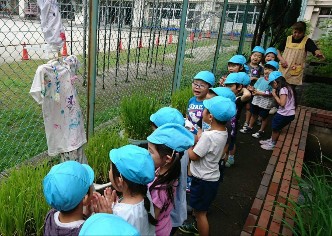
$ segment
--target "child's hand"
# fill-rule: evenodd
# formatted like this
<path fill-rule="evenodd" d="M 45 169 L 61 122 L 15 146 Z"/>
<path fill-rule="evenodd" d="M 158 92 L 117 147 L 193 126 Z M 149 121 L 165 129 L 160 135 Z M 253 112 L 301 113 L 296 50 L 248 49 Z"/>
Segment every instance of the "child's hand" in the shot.
<path fill-rule="evenodd" d="M 113 213 L 112 206 L 114 202 L 112 202 L 107 198 L 98 193 L 99 194 L 94 194 L 93 199 L 93 204 L 94 212 L 99 213 L 107 213 L 111 214 Z"/>
<path fill-rule="evenodd" d="M 219 81 L 219 85 L 221 86 L 225 86 L 224 83 L 226 79 L 226 76 L 222 76 L 222 77 Z"/>
<path fill-rule="evenodd" d="M 271 92 L 274 98 L 276 95 L 276 89 L 272 89 L 272 92 Z"/>
<path fill-rule="evenodd" d="M 118 198 L 116 192 L 116 190 L 113 190 L 109 187 L 108 187 L 104 190 L 104 194 L 105 198 L 106 198 L 110 201 L 114 203 L 116 202 Z"/>
<path fill-rule="evenodd" d="M 252 92 L 254 91 L 254 87 L 250 85 L 248 85 L 247 89 Z"/>

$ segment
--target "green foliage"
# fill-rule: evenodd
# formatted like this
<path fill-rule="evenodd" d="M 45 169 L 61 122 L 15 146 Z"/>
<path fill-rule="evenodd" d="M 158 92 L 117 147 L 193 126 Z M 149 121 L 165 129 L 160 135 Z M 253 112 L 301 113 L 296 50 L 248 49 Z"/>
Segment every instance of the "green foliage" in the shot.
<path fill-rule="evenodd" d="M 332 30 L 330 29 L 332 26 L 332 20 L 330 19 L 323 22 L 320 27 L 323 33 L 321 37 L 318 41 L 317 44 L 320 49 L 324 55 L 325 57 L 325 61 L 323 62 L 327 63 L 326 65 L 322 65 L 318 67 L 313 70 L 313 73 L 318 75 L 330 77 L 332 78 Z"/>
<path fill-rule="evenodd" d="M 289 226 L 287 222 L 284 222 L 292 231 L 295 236 L 331 235 L 332 231 L 332 187 L 331 183 L 332 179 L 332 174 L 331 169 L 321 164 L 315 164 L 309 168 L 305 164 L 302 174 L 302 178 L 297 177 L 301 193 L 300 198 L 296 202 L 296 199 L 289 199 L 289 204 L 281 206 L 289 210 L 286 213 L 286 217 L 292 218 L 295 223 L 294 227 Z M 287 213 L 292 211 L 295 213 L 295 217 L 293 217 Z M 325 157 L 325 158 L 331 167 L 331 160 Z"/>
<path fill-rule="evenodd" d="M 0 230 L 0 235 L 43 235 L 43 229 L 44 219 L 47 213 L 50 208 L 45 200 L 42 188 L 42 181 L 50 169 L 49 163 L 44 163 L 37 166 L 28 165 L 22 166 L 9 172 L 9 177 L 4 177 L 0 183 Z"/>
<path fill-rule="evenodd" d="M 151 97 L 144 94 L 134 94 L 130 96 L 123 98 L 120 105 L 120 111 L 121 121 L 124 123 L 125 131 L 129 138 L 141 140 L 145 140 L 148 135 L 151 134 L 152 130 L 150 122 L 150 118 L 151 114 L 155 113 L 161 106 L 161 105 L 157 98 Z"/>
<path fill-rule="evenodd" d="M 105 129 L 95 133 L 93 137 L 90 138 L 85 148 L 85 153 L 87 157 L 89 164 L 95 173 L 95 182 L 100 183 L 104 183 L 109 182 L 109 174 L 110 164 L 109 153 L 111 149 L 118 148 L 127 144 L 128 144 L 128 139 L 125 137 L 120 137 L 118 130 L 108 128 L 110 129 Z"/>
<path fill-rule="evenodd" d="M 331 96 L 332 92 L 332 85 L 330 85 L 319 83 L 312 83 L 311 85 L 306 88 L 305 89 L 302 95 L 302 104 L 306 106 L 318 108 L 326 110 L 332 110 Z"/>
<path fill-rule="evenodd" d="M 191 86 L 176 91 L 174 92 L 171 98 L 171 106 L 177 109 L 185 116 L 186 114 L 189 98 L 193 97 L 193 94 Z"/>

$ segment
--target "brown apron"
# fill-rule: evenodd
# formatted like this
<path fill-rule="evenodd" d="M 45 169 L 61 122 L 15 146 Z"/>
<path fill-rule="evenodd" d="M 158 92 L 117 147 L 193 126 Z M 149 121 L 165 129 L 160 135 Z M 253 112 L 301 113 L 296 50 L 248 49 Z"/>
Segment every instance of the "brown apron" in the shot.
<path fill-rule="evenodd" d="M 288 68 L 283 68 L 280 64 L 280 70 L 288 83 L 294 85 L 300 85 L 302 84 L 303 74 L 305 63 L 305 61 L 307 54 L 305 50 L 305 46 L 308 39 L 308 38 L 309 37 L 305 36 L 300 43 L 292 43 L 292 36 L 287 36 L 286 46 L 282 56 L 286 61 L 288 64 Z"/>

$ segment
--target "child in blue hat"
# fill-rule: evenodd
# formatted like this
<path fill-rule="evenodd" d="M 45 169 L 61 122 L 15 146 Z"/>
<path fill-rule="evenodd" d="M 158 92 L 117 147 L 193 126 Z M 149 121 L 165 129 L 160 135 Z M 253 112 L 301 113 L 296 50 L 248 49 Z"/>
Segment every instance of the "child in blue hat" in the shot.
<path fill-rule="evenodd" d="M 277 49 L 273 47 L 270 47 L 266 49 L 265 52 L 264 63 L 266 63 L 270 61 L 278 61 L 278 57 L 277 59 L 278 54 Z"/>
<path fill-rule="evenodd" d="M 141 235 L 154 235 L 155 231 L 156 219 L 153 217 L 154 213 L 152 205 L 147 196 L 148 184 L 154 180 L 155 174 L 155 169 L 152 157 L 146 149 L 133 145 L 127 145 L 120 148 L 111 150 L 109 154 L 111 163 L 110 166 L 109 177 L 114 189 L 113 193 L 109 188 L 104 191 L 104 196 L 98 195 L 95 200 L 95 212 L 101 212 L 112 213 L 119 216 L 135 227 L 139 231 Z M 116 201 L 116 190 L 122 193 L 122 197 Z M 112 207 L 112 203 L 114 203 L 113 209 Z"/>
<path fill-rule="evenodd" d="M 93 189 L 94 173 L 90 166 L 74 161 L 67 161 L 52 167 L 50 171 L 45 177 L 43 181 L 43 190 L 46 201 L 52 208 L 46 215 L 44 226 L 44 235 L 78 235 L 87 215 L 85 217 L 83 210 L 83 206 L 88 206 L 90 205 L 93 193 Z"/>
<path fill-rule="evenodd" d="M 261 147 L 266 150 L 273 150 L 282 129 L 291 122 L 295 118 L 296 100 L 296 94 L 294 90 L 291 85 L 287 83 L 285 78 L 283 77 L 281 72 L 277 71 L 269 73 L 268 83 L 273 87 L 272 94 L 279 106 L 278 110 L 272 121 L 272 135 L 270 139 L 260 141 Z"/>
<path fill-rule="evenodd" d="M 156 112 L 150 116 L 150 122 L 151 120 L 153 130 L 164 124 L 171 123 L 175 123 L 184 126 L 185 122 L 184 118 L 181 113 L 180 111 L 175 108 L 169 107 L 162 107 Z"/>
<path fill-rule="evenodd" d="M 172 123 L 168 123 L 158 127 L 151 135 L 147 137 L 148 143 L 148 149 L 154 160 L 156 168 L 157 166 L 155 180 L 149 184 L 149 189 L 155 210 L 155 216 L 159 223 L 156 226 L 156 235 L 170 235 L 172 228 L 172 224 L 170 214 L 174 205 L 174 196 L 180 175 L 181 171 L 181 159 L 185 151 L 194 144 L 194 135 L 182 125 Z"/>
<path fill-rule="evenodd" d="M 206 98 L 207 93 L 208 95 L 209 88 L 214 86 L 215 82 L 215 78 L 214 74 L 208 71 L 201 71 L 196 74 L 193 80 L 192 85 L 192 89 L 194 96 L 189 100 L 188 105 L 186 117 L 185 125 L 195 136 L 199 132 L 201 132 L 201 128 L 202 114 L 204 109 L 203 102 Z M 189 192 L 191 179 L 190 175 L 190 171 L 188 169 L 187 190 Z"/>
<path fill-rule="evenodd" d="M 226 146 L 225 151 L 226 155 L 225 160 L 225 167 L 229 167 L 235 164 L 235 160 L 234 156 L 236 151 L 236 140 L 239 120 L 241 115 L 242 110 L 245 105 L 251 98 L 251 94 L 249 90 L 245 88 L 243 84 L 247 82 L 244 72 L 239 72 L 237 73 L 232 73 L 228 75 L 224 83 L 226 87 L 230 88 L 237 97 L 236 102 L 235 101 L 237 111 L 236 115 L 230 120 L 230 139 Z"/>
<path fill-rule="evenodd" d="M 228 74 L 233 73 L 241 72 L 245 72 L 245 67 L 244 67 L 246 62 L 246 58 L 242 55 L 235 55 L 229 59 L 227 67 L 228 71 Z M 219 82 L 220 86 L 224 86 L 224 82 L 227 76 L 228 75 L 224 76 L 219 80 Z"/>
<path fill-rule="evenodd" d="M 139 236 L 141 235 L 136 228 L 131 225 L 126 221 L 120 217 L 112 214 L 102 213 L 96 213 L 89 218 L 84 224 L 78 236 L 107 236 L 105 235 L 112 236 Z"/>
<path fill-rule="evenodd" d="M 206 123 L 206 128 L 202 134 L 196 145 L 188 150 L 189 157 L 192 161 L 190 164 L 190 168 L 193 178 L 191 186 L 190 201 L 190 206 L 193 208 L 195 217 L 197 222 L 197 226 L 193 224 L 184 225 L 179 228 L 182 232 L 203 235 L 209 235 L 209 226 L 206 214 L 217 193 L 220 180 L 219 164 L 227 139 L 227 131 L 225 125 L 228 120 L 235 116 L 236 112 L 236 107 L 234 102 L 227 98 L 217 96 L 204 101 L 203 123 Z"/>
<path fill-rule="evenodd" d="M 187 175 L 187 171 L 188 163 L 189 159 L 187 151 L 185 151 L 180 161 L 181 163 L 181 173 L 179 178 L 174 201 L 174 207 L 171 213 L 172 226 L 172 230 L 171 234 L 173 235 L 176 231 L 178 227 L 182 225 L 187 218 L 187 206 L 186 195 Z M 184 119 L 180 111 L 174 108 L 168 107 L 163 107 L 149 117 L 152 124 L 152 129 L 154 130 L 161 126 L 165 124 L 178 124 L 184 127 Z M 156 168 L 160 167 L 156 164 Z"/>
<path fill-rule="evenodd" d="M 250 60 L 248 64 L 249 68 L 249 75 L 251 79 L 251 85 L 253 86 L 256 81 L 263 75 L 263 67 L 260 65 L 263 59 L 265 51 L 263 47 L 259 46 L 255 46 L 252 51 L 250 58 Z"/>
<path fill-rule="evenodd" d="M 261 117 L 262 121 L 260 128 L 256 133 L 252 134 L 252 137 L 256 138 L 260 138 L 264 135 L 264 131 L 267 125 L 268 121 L 269 111 L 274 105 L 274 100 L 272 96 L 272 88 L 269 84 L 268 79 L 269 74 L 273 71 L 277 71 L 279 68 L 279 64 L 275 61 L 268 61 L 264 66 L 264 76 L 259 79 L 254 86 L 254 90 L 253 93 L 254 97 L 251 103 L 251 116 L 250 121 L 248 126 L 244 127 L 239 131 L 242 133 L 252 133 L 254 125 L 259 115 Z"/>

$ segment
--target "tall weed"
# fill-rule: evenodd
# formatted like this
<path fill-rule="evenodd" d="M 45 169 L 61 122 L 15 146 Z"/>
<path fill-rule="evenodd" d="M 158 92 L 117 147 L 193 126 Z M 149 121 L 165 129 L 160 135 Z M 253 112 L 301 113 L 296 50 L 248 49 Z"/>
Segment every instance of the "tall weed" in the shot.
<path fill-rule="evenodd" d="M 193 94 L 191 86 L 176 91 L 174 92 L 171 98 L 171 106 L 177 109 L 185 116 L 187 109 L 188 103 L 190 98 L 193 97 Z"/>
<path fill-rule="evenodd" d="M 120 109 L 121 120 L 125 128 L 125 131 L 129 138 L 141 140 L 145 140 L 148 135 L 152 133 L 152 130 L 150 122 L 150 118 L 151 114 L 155 113 L 162 105 L 160 103 L 157 98 L 151 97 L 146 96 L 148 95 L 142 94 L 134 94 L 129 97 L 123 98 L 121 102 Z"/>
<path fill-rule="evenodd" d="M 282 206 L 289 210 L 285 212 L 294 212 L 295 216 L 286 213 L 286 217 L 292 218 L 296 226 L 292 227 L 285 221 L 285 225 L 289 227 L 295 236 L 319 236 L 332 235 L 332 173 L 330 169 L 320 164 L 315 164 L 309 167 L 305 165 L 302 174 L 303 174 L 302 178 L 297 177 L 301 193 L 299 199 L 289 199 L 289 204 Z M 327 159 L 330 164 L 331 167 L 331 160 Z"/>
<path fill-rule="evenodd" d="M 9 172 L 9 176 L 1 179 L 0 186 L 0 235 L 43 235 L 43 229 L 44 219 L 47 213 L 50 208 L 45 200 L 42 188 L 42 180 L 51 168 L 46 161 L 45 163 L 35 166 L 30 165 L 22 166 Z"/>
<path fill-rule="evenodd" d="M 93 137 L 90 138 L 85 148 L 85 153 L 87 157 L 89 164 L 95 173 L 95 179 L 97 183 L 105 183 L 109 181 L 109 175 L 110 163 L 109 152 L 111 149 L 120 147 L 128 144 L 128 139 L 125 137 L 120 137 L 118 130 L 109 129 L 105 129 L 95 133 Z"/>

